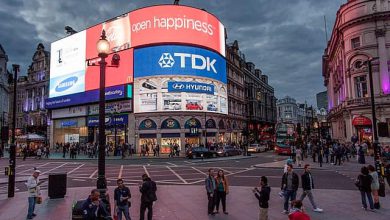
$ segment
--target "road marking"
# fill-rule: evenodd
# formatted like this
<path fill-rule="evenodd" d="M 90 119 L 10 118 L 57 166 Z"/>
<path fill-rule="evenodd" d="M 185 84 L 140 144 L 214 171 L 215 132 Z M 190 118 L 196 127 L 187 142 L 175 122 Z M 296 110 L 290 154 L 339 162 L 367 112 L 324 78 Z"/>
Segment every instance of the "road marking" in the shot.
<path fill-rule="evenodd" d="M 91 178 L 90 179 L 99 171 L 97 169 L 87 178 Z"/>
<path fill-rule="evenodd" d="M 256 169 L 254 168 L 245 168 L 247 169 L 236 172 L 225 175 L 228 176 L 233 175 L 245 172 Z"/>
<path fill-rule="evenodd" d="M 122 176 L 123 169 L 123 165 L 121 165 L 118 176 L 118 178 L 119 180 Z"/>
<path fill-rule="evenodd" d="M 15 174 L 20 174 L 25 173 L 25 172 L 34 170 L 34 167 L 30 168 L 29 168 L 23 171 L 18 172 Z M 35 167 L 35 168 L 39 168 L 47 165 L 53 162 L 48 162 L 46 163 L 45 163 L 41 165 Z"/>
<path fill-rule="evenodd" d="M 78 181 L 85 182 L 87 180 L 81 179 L 71 179 L 74 181 Z"/>
<path fill-rule="evenodd" d="M 220 169 L 221 170 L 225 173 L 234 173 L 232 172 L 227 170 L 219 167 L 220 168 L 216 168 L 216 169 Z"/>
<path fill-rule="evenodd" d="M 207 174 L 198 169 L 194 167 L 191 167 L 191 168 L 200 173 L 205 175 L 206 177 L 207 175 Z"/>
<path fill-rule="evenodd" d="M 190 184 L 194 184 L 206 181 L 203 179 L 200 180 L 196 181 L 190 183 Z"/>
<path fill-rule="evenodd" d="M 45 174 L 59 168 L 64 167 L 62 166 L 69 164 L 67 163 L 68 162 L 64 163 L 58 166 L 47 171 L 40 173 L 42 174 L 40 175 Z"/>
<path fill-rule="evenodd" d="M 143 168 L 146 174 L 150 177 L 150 175 L 148 171 L 144 165 Z"/>
<path fill-rule="evenodd" d="M 182 181 L 183 183 L 188 184 L 188 182 L 184 179 L 172 169 L 168 166 L 166 166 L 167 168 L 168 169 Z"/>
<path fill-rule="evenodd" d="M 172 166 L 177 166 L 177 165 L 169 162 L 165 162 L 168 164 Z"/>
<path fill-rule="evenodd" d="M 81 164 L 81 165 L 77 167 L 66 174 L 68 175 L 72 173 L 80 168 L 86 164 Z"/>
<path fill-rule="evenodd" d="M 245 175 L 240 176 L 242 175 L 238 175 L 233 177 L 244 178 L 259 178 L 259 176 L 243 176 Z M 281 176 L 267 176 L 267 178 L 281 178 Z"/>
<path fill-rule="evenodd" d="M 194 163 L 193 162 L 185 161 L 183 162 L 189 164 L 193 165 Z"/>

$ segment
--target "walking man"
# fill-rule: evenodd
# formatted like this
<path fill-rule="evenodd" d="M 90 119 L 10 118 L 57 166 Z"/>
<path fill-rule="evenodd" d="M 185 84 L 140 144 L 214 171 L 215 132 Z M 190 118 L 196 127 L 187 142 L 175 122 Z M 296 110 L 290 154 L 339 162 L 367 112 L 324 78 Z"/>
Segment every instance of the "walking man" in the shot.
<path fill-rule="evenodd" d="M 260 212 L 259 213 L 259 220 L 268 220 L 268 209 L 269 205 L 268 203 L 270 196 L 270 192 L 271 190 L 267 182 L 268 182 L 266 177 L 264 176 L 262 176 L 260 180 L 260 184 L 261 188 L 260 191 L 256 186 L 253 190 L 254 193 L 256 197 L 259 201 Z"/>
<path fill-rule="evenodd" d="M 216 181 L 214 175 L 214 171 L 211 167 L 208 171 L 209 173 L 208 177 L 205 180 L 205 184 L 208 200 L 208 214 L 215 215 L 214 208 L 215 204 L 216 192 Z"/>
<path fill-rule="evenodd" d="M 117 216 L 117 220 L 122 220 L 122 212 L 126 220 L 131 220 L 129 213 L 129 209 L 131 202 L 130 204 L 129 200 L 131 197 L 130 189 L 124 185 L 124 183 L 122 179 L 118 179 L 117 182 L 118 187 L 114 190 L 114 215 Z"/>
<path fill-rule="evenodd" d="M 316 206 L 318 205 L 315 204 L 313 196 L 312 191 L 314 188 L 314 183 L 312 175 L 310 171 L 310 165 L 308 164 L 307 163 L 304 167 L 304 172 L 301 176 L 302 186 L 303 192 L 300 198 L 301 201 L 303 201 L 306 196 L 308 196 L 311 203 L 315 212 L 321 212 L 324 211 Z"/>
<path fill-rule="evenodd" d="M 281 188 L 283 192 L 284 198 L 284 208 L 283 213 L 288 215 L 289 201 L 292 201 L 296 199 L 296 195 L 299 185 L 299 179 L 298 175 L 294 172 L 293 171 L 293 165 L 288 163 L 287 168 L 287 172 L 283 174 L 282 179 L 282 183 Z"/>
<path fill-rule="evenodd" d="M 157 187 L 155 182 L 151 180 L 151 179 L 147 174 L 143 174 L 142 176 L 143 182 L 141 186 L 139 186 L 141 194 L 141 198 L 140 215 L 140 220 L 144 220 L 144 215 L 147 208 L 148 210 L 148 215 L 147 213 L 148 220 L 152 220 L 153 214 L 153 202 L 157 201 L 156 190 L 157 192 Z"/>
<path fill-rule="evenodd" d="M 35 208 L 36 200 L 39 195 L 40 197 L 40 184 L 43 183 L 39 181 L 40 170 L 35 169 L 33 173 L 28 179 L 26 183 L 29 195 L 28 198 L 28 212 L 27 219 L 33 219 L 36 215 L 34 212 Z"/>

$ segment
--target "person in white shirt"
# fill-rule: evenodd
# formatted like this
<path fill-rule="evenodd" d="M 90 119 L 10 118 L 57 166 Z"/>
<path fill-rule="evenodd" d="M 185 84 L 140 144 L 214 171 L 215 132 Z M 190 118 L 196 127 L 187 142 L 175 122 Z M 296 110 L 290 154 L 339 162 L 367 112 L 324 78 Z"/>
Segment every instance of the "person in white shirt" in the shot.
<path fill-rule="evenodd" d="M 41 172 L 39 170 L 35 169 L 33 173 L 28 179 L 26 183 L 29 195 L 28 198 L 29 207 L 28 205 L 28 212 L 27 219 L 31 219 L 37 215 L 34 213 L 36 201 L 37 198 L 40 194 L 40 189 L 39 184 L 40 186 L 41 182 L 39 182 L 39 178 L 38 178 Z"/>

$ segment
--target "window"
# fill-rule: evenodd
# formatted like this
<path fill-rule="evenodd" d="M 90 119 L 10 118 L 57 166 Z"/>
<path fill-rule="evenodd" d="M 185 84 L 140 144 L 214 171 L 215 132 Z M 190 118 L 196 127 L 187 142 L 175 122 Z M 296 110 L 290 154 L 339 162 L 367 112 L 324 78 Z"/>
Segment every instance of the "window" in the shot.
<path fill-rule="evenodd" d="M 359 98 L 367 97 L 368 96 L 367 89 L 367 83 L 366 76 L 359 76 L 354 78 L 355 84 L 356 97 Z"/>
<path fill-rule="evenodd" d="M 360 47 L 360 37 L 356 37 L 356 38 L 351 39 L 351 45 L 352 49 L 354 49 Z"/>

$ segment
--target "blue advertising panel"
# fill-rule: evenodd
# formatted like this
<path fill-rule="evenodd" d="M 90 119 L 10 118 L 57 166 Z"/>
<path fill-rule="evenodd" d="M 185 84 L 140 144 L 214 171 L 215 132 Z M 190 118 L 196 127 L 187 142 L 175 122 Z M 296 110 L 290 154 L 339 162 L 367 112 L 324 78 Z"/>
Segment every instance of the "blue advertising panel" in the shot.
<path fill-rule="evenodd" d="M 115 115 L 106 116 L 105 120 L 105 124 L 108 126 L 115 125 L 121 125 L 128 124 L 128 115 L 126 114 L 122 115 Z M 87 126 L 90 127 L 98 126 L 99 124 L 99 116 L 91 116 L 87 118 Z"/>
<path fill-rule="evenodd" d="M 184 75 L 204 77 L 211 78 L 222 82 L 226 84 L 227 83 L 226 70 L 226 60 L 220 55 L 214 52 L 200 48 L 187 46 L 167 45 L 135 49 L 134 52 L 134 78 L 141 77 L 161 75 Z"/>
<path fill-rule="evenodd" d="M 86 92 L 74 94 L 51 98 L 46 99 L 45 105 L 46 104 L 47 109 L 61 108 L 62 107 L 83 104 L 97 102 L 99 101 L 99 90 L 92 90 Z M 119 86 L 115 86 L 107 88 L 105 88 L 105 94 L 106 100 L 113 100 L 118 99 L 125 98 L 125 85 L 121 85 Z"/>
<path fill-rule="evenodd" d="M 169 83 L 168 81 L 168 92 L 182 92 L 197 93 L 201 93 L 210 94 L 214 95 L 214 85 L 204 83 L 190 82 L 174 82 L 170 81 Z"/>

